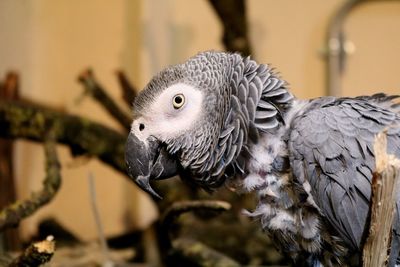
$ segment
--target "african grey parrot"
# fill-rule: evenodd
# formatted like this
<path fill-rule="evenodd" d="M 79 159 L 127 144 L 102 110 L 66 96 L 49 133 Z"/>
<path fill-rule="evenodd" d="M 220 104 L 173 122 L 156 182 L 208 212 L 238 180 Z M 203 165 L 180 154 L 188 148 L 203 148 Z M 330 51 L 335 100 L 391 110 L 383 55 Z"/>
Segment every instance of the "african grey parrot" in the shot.
<path fill-rule="evenodd" d="M 206 189 L 211 190 L 219 187 L 227 181 L 234 181 L 242 191 L 254 193 L 258 198 L 258 204 L 253 212 L 248 212 L 249 216 L 259 219 L 264 230 L 272 236 L 279 249 L 299 264 L 310 266 L 340 266 L 353 265 L 351 258 L 358 258 L 367 231 L 372 173 L 375 167 L 373 145 L 374 135 L 387 128 L 388 152 L 400 158 L 400 104 L 396 102 L 400 97 L 381 94 L 351 98 L 324 97 L 308 100 L 297 100 L 288 89 L 288 84 L 277 75 L 270 66 L 257 63 L 249 57 L 245 58 L 235 53 L 209 51 L 200 53 L 181 64 L 169 67 L 157 74 L 137 97 L 134 103 L 134 118 L 126 146 L 126 161 L 129 174 L 142 189 L 158 197 L 150 185 L 150 180 L 164 179 L 179 174 Z M 400 198 L 398 198 L 393 228 L 390 267 L 400 263 L 400 231 L 399 218 Z"/>

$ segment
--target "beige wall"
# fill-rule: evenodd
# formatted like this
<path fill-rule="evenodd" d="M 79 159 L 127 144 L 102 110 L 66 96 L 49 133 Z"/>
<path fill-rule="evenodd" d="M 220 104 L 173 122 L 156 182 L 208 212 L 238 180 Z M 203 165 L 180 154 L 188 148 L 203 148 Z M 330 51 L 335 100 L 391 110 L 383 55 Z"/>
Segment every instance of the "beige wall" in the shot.
<path fill-rule="evenodd" d="M 324 93 L 324 64 L 320 52 L 324 45 L 324 34 L 330 14 L 344 1 L 320 1 L 316 0 L 298 1 L 285 0 L 277 1 L 270 0 L 264 1 L 251 0 L 249 3 L 249 10 L 250 24 L 253 30 L 251 32 L 251 38 L 256 58 L 260 61 L 272 64 L 290 84 L 295 95 L 301 98 L 308 98 L 320 96 Z"/>
<path fill-rule="evenodd" d="M 76 82 L 77 74 L 87 66 L 92 66 L 99 80 L 109 89 L 112 96 L 119 99 L 114 71 L 122 66 L 137 86 L 143 87 L 153 74 L 166 65 L 180 62 L 199 51 L 213 49 L 220 50 L 224 47 L 220 43 L 221 27 L 213 11 L 205 0 L 113 0 L 58 0 L 0 0 L 0 76 L 8 69 L 18 69 L 22 76 L 22 95 L 104 123 L 115 128 L 119 127 L 98 105 L 88 98 L 77 105 L 76 100 L 83 88 Z M 345 0 L 308 0 L 304 1 L 282 0 L 248 0 L 250 34 L 254 47 L 254 56 L 258 61 L 273 64 L 290 84 L 295 94 L 301 98 L 316 97 L 324 94 L 324 62 L 321 53 L 324 49 L 324 33 L 329 17 Z M 41 217 L 53 214 L 69 228 L 86 239 L 96 237 L 88 199 L 87 175 L 89 170 L 93 172 L 96 178 L 100 210 L 107 234 L 116 234 L 126 229 L 125 219 L 127 215 L 140 226 L 149 223 L 156 215 L 146 196 L 138 192 L 135 186 L 119 174 L 95 160 L 73 159 L 66 148 L 60 146 L 59 151 L 63 168 L 63 186 L 55 200 L 35 216 L 24 223 L 25 236 L 34 230 L 36 221 Z M 347 69 L 342 83 L 346 96 L 382 91 L 393 93 L 400 93 L 400 52 L 400 3 L 394 3 L 374 4 L 356 9 L 346 24 L 347 36 L 355 45 L 355 53 L 349 57 Z M 19 141 L 17 147 L 17 159 L 16 174 L 18 178 L 20 197 L 26 197 L 31 189 L 38 189 L 44 174 L 43 152 L 40 145 Z"/>
<path fill-rule="evenodd" d="M 291 85 L 293 91 L 299 98 L 311 98 L 325 94 L 325 63 L 323 59 L 325 32 L 329 20 L 334 12 L 344 1 L 333 0 L 325 1 L 311 0 L 301 1 L 283 0 L 279 1 L 269 0 L 249 0 L 249 12 L 252 42 L 255 48 L 255 55 L 258 60 L 270 63 L 278 69 L 282 75 Z M 400 2 L 392 1 L 376 1 L 380 3 L 369 3 L 361 5 L 353 10 L 345 24 L 347 38 L 355 45 L 355 53 L 349 56 L 346 71 L 343 77 L 342 94 L 353 96 L 363 94 L 370 94 L 381 91 L 394 94 L 400 92 Z"/>
<path fill-rule="evenodd" d="M 370 94 L 381 91 L 394 94 L 400 94 L 400 1 L 379 1 L 375 3 L 366 4 L 356 9 L 346 24 L 346 28 L 349 39 L 353 41 L 356 49 L 354 54 L 349 59 L 346 72 L 343 78 L 343 94 L 352 96 Z"/>

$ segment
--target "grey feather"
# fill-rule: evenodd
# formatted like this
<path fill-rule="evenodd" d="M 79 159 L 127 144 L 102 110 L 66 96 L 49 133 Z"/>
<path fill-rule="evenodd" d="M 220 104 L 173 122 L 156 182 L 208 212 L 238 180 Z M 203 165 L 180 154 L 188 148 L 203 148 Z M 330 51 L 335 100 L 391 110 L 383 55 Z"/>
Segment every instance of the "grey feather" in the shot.
<path fill-rule="evenodd" d="M 255 118 L 256 106 L 252 98 L 250 96 L 249 99 L 247 101 L 247 108 L 248 106 L 247 110 L 249 115 L 249 121 L 253 122 Z"/>
<path fill-rule="evenodd" d="M 268 131 L 275 128 L 279 125 L 279 123 L 276 119 L 264 120 L 257 120 L 256 118 L 255 122 L 256 126 L 262 131 Z"/>
<path fill-rule="evenodd" d="M 270 118 L 276 116 L 278 112 L 277 110 L 260 110 L 256 112 L 256 114 L 255 118 L 257 119 Z"/>
<path fill-rule="evenodd" d="M 266 109 L 274 110 L 275 108 L 272 104 L 268 103 L 268 102 L 261 99 L 258 104 L 258 107 Z"/>
<path fill-rule="evenodd" d="M 310 111 L 294 121 L 289 144 L 289 148 L 291 152 L 291 163 L 297 167 L 293 169 L 295 176 L 303 181 L 304 172 L 312 185 L 312 193 L 317 203 L 322 209 L 326 217 L 349 247 L 356 250 L 360 248 L 369 208 L 370 186 L 372 175 L 371 170 L 375 169 L 373 157 L 369 151 L 376 133 L 396 122 L 400 121 L 400 117 L 379 107 L 364 101 L 345 99 L 340 99 L 335 102 Z M 394 147 L 400 157 L 400 134 L 390 135 L 391 140 L 387 147 Z M 321 169 L 321 174 L 314 172 L 317 167 Z M 315 155 L 312 159 L 308 156 L 310 153 Z M 319 133 L 313 133 L 314 129 Z M 315 156 L 317 150 L 319 155 Z"/>
<path fill-rule="evenodd" d="M 228 125 L 227 128 L 224 129 L 221 133 L 219 137 L 221 139 L 225 138 L 226 136 L 232 132 L 235 128 L 233 125 Z"/>

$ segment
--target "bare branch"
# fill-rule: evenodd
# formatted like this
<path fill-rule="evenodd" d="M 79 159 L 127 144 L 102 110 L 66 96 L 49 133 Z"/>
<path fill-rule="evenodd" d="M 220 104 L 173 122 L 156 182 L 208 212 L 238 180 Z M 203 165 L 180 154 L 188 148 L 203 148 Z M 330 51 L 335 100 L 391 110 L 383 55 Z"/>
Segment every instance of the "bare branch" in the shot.
<path fill-rule="evenodd" d="M 169 234 L 169 230 L 176 219 L 183 214 L 192 211 L 196 212 L 203 211 L 211 213 L 214 215 L 216 215 L 231 208 L 231 206 L 228 202 L 213 200 L 198 200 L 194 201 L 182 201 L 173 203 L 164 213 L 161 219 L 159 232 L 160 236 L 160 243 L 161 241 L 164 248 L 171 248 L 171 243 Z"/>
<path fill-rule="evenodd" d="M 0 99 L 0 137 L 11 138 L 23 138 L 34 141 L 43 142 L 46 134 L 50 126 L 54 131 L 55 139 L 60 143 L 67 145 L 71 148 L 73 155 L 79 155 L 84 154 L 97 157 L 104 162 L 124 174 L 126 169 L 125 167 L 124 152 L 126 137 L 116 131 L 102 125 L 81 117 L 75 116 L 49 109 L 26 103 L 6 101 Z"/>
<path fill-rule="evenodd" d="M 224 201 L 212 200 L 197 200 L 195 201 L 182 201 L 173 203 L 170 208 L 166 210 L 162 218 L 162 224 L 166 225 L 167 228 L 177 218 L 183 214 L 188 212 L 195 211 L 206 211 L 216 213 L 220 213 L 228 210 L 232 207 L 230 204 Z"/>
<path fill-rule="evenodd" d="M 173 252 L 172 259 L 174 259 L 180 264 L 182 264 L 182 260 L 188 265 L 193 266 L 210 267 L 208 266 L 223 267 L 238 267 L 242 265 L 225 255 L 211 248 L 200 242 L 185 238 L 179 238 L 173 241 L 173 248 L 174 246 Z"/>
<path fill-rule="evenodd" d="M 393 156 L 386 153 L 387 145 L 386 133 L 383 132 L 378 134 L 375 140 L 374 149 L 376 160 L 376 170 L 373 174 L 372 184 L 371 215 L 369 231 L 369 234 L 363 249 L 363 267 L 380 267 L 387 266 L 388 255 L 390 251 L 392 226 L 398 183 L 400 176 L 400 161 Z"/>
<path fill-rule="evenodd" d="M 87 93 L 99 102 L 109 113 L 112 116 L 126 129 L 128 130 L 130 129 L 131 119 L 114 101 L 106 92 L 100 84 L 96 80 L 94 76 L 92 71 L 90 69 L 83 72 L 79 77 L 79 82 L 81 82 L 85 88 L 85 93 Z"/>
<path fill-rule="evenodd" d="M 16 193 L 13 169 L 14 155 L 14 140 L 0 139 L 0 209 L 16 201 Z M 19 74 L 10 70 L 7 74 L 3 82 L 0 83 L 0 98 L 10 100 L 15 100 L 19 98 Z M 2 238 L 6 248 L 9 250 L 17 250 L 20 246 L 18 231 L 15 229 L 8 229 L 2 233 L 3 238 L 0 237 L 0 244 Z"/>
<path fill-rule="evenodd" d="M 134 100 L 137 95 L 138 90 L 131 84 L 123 71 L 119 70 L 118 72 L 117 70 L 117 75 L 120 85 L 120 87 L 122 91 L 122 95 L 125 102 L 129 107 L 131 107 Z"/>
<path fill-rule="evenodd" d="M 19 77 L 17 73 L 13 71 L 9 71 L 11 72 L 8 72 L 5 78 L 4 82 L 0 83 L 0 98 L 13 99 L 18 99 L 19 97 L 19 89 L 18 91 L 19 85 Z"/>
<path fill-rule="evenodd" d="M 39 242 L 37 242 L 31 245 L 18 257 L 11 262 L 7 267 L 35 267 L 40 266 L 50 261 L 54 253 L 55 249 L 55 243 L 52 236 L 48 236 L 46 240 Z"/>
<path fill-rule="evenodd" d="M 45 142 L 46 166 L 46 177 L 43 183 L 44 187 L 42 191 L 38 192 L 32 194 L 31 198 L 20 202 L 17 202 L 7 207 L 0 212 L 0 232 L 6 228 L 18 225 L 21 220 L 31 215 L 41 207 L 46 204 L 54 197 L 58 190 L 61 184 L 60 165 L 57 156 L 55 144 L 54 139 L 50 138 L 49 140 Z"/>
<path fill-rule="evenodd" d="M 246 9 L 245 0 L 208 0 L 216 12 L 219 17 L 224 29 L 223 42 L 227 50 L 233 52 L 240 52 L 244 56 L 251 55 L 251 47 L 250 42 L 248 36 L 246 14 Z"/>

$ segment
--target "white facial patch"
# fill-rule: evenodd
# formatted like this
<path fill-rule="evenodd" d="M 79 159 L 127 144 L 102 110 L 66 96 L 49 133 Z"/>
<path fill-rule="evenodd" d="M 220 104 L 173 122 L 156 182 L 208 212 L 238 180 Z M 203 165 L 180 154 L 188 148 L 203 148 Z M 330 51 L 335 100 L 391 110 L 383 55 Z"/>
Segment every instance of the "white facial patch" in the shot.
<path fill-rule="evenodd" d="M 174 138 L 183 132 L 191 129 L 194 123 L 200 119 L 203 99 L 203 96 L 200 90 L 190 85 L 182 83 L 178 83 L 166 88 L 153 102 L 143 115 L 133 122 L 131 131 L 142 141 L 151 135 L 156 137 L 162 140 L 166 140 L 170 138 Z M 184 102 L 180 108 L 176 108 L 176 104 L 174 107 L 174 97 L 179 96 Z"/>

